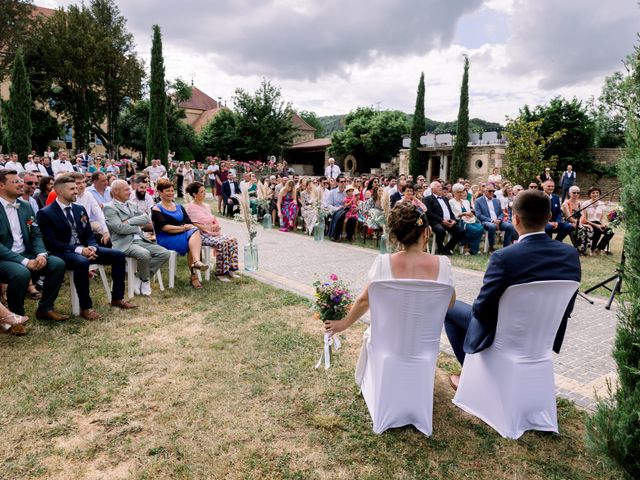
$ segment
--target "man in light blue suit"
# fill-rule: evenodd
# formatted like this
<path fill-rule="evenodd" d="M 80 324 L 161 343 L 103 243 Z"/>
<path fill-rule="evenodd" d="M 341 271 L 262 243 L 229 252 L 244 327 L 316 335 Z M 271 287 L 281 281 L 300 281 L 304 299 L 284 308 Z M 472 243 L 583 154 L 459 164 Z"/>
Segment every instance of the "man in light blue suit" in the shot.
<path fill-rule="evenodd" d="M 459 362 L 463 364 L 466 353 L 475 353 L 483 350 L 492 345 L 496 331 L 499 301 L 502 295 L 509 286 L 539 281 L 562 280 L 580 281 L 581 270 L 578 252 L 572 246 L 550 239 L 545 233 L 545 227 L 551 215 L 549 197 L 537 189 L 519 192 L 513 203 L 513 220 L 516 229 L 521 236 L 517 244 L 500 250 L 491 256 L 484 278 L 482 288 L 472 306 L 457 300 L 447 313 L 444 324 L 449 341 Z M 563 341 L 568 319 L 575 303 L 576 292 L 568 305 L 555 337 L 553 349 L 558 354 Z M 451 383 L 456 389 L 458 376 L 451 376 Z M 546 301 L 543 297 L 538 301 Z"/>
<path fill-rule="evenodd" d="M 484 195 L 477 199 L 474 205 L 476 216 L 488 233 L 489 248 L 490 252 L 494 252 L 495 234 L 498 229 L 505 232 L 504 243 L 505 247 L 509 246 L 518 236 L 512 224 L 507 221 L 501 208 L 500 201 L 494 197 L 495 188 L 493 184 L 488 184 L 485 189 Z"/>

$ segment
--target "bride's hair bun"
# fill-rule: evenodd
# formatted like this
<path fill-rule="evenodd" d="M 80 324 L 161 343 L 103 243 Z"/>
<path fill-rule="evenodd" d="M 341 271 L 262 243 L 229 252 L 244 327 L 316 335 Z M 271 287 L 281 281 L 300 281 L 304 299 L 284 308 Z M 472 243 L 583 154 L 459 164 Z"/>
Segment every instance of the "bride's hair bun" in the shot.
<path fill-rule="evenodd" d="M 388 220 L 388 225 L 391 238 L 404 247 L 411 245 L 417 242 L 425 229 L 429 227 L 428 221 L 426 217 L 417 207 L 410 203 L 406 202 L 398 202 L 391 211 Z"/>

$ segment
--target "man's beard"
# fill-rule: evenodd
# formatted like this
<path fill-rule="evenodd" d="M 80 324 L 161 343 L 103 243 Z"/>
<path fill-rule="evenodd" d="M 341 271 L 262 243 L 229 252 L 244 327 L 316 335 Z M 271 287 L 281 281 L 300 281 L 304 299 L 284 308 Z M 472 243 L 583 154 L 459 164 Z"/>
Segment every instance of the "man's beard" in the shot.
<path fill-rule="evenodd" d="M 141 192 L 136 190 L 135 194 L 137 199 L 141 201 L 145 200 L 146 196 L 146 192 Z"/>

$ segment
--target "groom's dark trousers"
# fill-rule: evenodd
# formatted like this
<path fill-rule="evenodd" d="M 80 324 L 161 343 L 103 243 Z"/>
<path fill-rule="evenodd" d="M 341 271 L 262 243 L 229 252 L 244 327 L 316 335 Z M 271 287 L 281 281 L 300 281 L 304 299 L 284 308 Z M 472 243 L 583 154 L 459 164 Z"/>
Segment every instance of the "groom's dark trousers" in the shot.
<path fill-rule="evenodd" d="M 458 300 L 447 313 L 444 324 L 449 341 L 459 362 L 463 365 L 465 353 L 476 353 L 489 347 L 493 342 L 496 330 L 499 300 L 506 289 L 512 285 L 549 280 L 563 280 L 580 281 L 581 272 L 578 252 L 574 247 L 551 239 L 543 231 L 524 236 L 517 243 L 494 252 L 489 261 L 480 292 L 472 306 Z M 573 308 L 577 292 L 571 299 L 558 329 L 553 346 L 554 352 L 559 353 L 564 337 L 568 319 Z M 538 300 L 544 303 L 545 297 Z"/>

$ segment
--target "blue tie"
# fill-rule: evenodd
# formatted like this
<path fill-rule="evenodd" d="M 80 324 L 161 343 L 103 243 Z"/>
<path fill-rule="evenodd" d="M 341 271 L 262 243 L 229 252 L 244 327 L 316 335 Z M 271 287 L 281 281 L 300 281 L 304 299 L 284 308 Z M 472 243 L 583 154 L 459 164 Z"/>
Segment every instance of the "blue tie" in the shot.
<path fill-rule="evenodd" d="M 69 206 L 65 208 L 65 215 L 68 221 L 72 227 L 75 227 L 75 223 L 71 209 L 71 207 Z"/>

